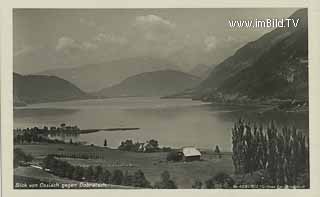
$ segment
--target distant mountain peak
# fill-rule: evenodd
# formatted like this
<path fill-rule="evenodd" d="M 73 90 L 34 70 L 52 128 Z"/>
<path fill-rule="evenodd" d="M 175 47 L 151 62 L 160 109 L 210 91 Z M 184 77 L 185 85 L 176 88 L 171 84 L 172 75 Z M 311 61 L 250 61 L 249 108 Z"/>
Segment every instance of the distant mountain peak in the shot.
<path fill-rule="evenodd" d="M 89 96 L 77 87 L 71 83 L 65 80 L 55 76 L 30 75 L 21 75 L 17 73 L 13 73 L 13 80 L 14 104 L 16 105 L 38 103 L 45 102 L 60 101 L 89 98 Z"/>
<path fill-rule="evenodd" d="M 135 75 L 141 73 L 167 69 L 179 70 L 179 67 L 175 66 L 168 61 L 164 59 L 149 57 L 141 56 L 143 57 L 133 57 L 115 60 L 110 61 L 96 64 L 84 65 L 79 67 L 64 69 L 57 69 L 45 71 L 37 74 L 44 75 L 54 75 L 69 81 L 73 83 L 85 91 L 90 92 L 94 92 L 106 87 L 109 87 L 118 83 L 130 76 Z"/>

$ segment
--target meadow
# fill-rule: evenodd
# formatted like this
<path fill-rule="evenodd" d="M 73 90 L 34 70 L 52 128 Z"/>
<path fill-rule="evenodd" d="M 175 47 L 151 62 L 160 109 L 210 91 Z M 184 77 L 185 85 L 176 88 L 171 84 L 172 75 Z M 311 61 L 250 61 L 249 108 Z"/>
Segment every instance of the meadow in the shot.
<path fill-rule="evenodd" d="M 222 153 L 222 158 L 220 159 L 211 151 L 203 150 L 202 153 L 201 161 L 185 162 L 167 162 L 166 160 L 167 152 L 144 153 L 130 152 L 100 147 L 69 144 L 36 144 L 34 145 L 15 145 L 15 148 L 21 148 L 25 153 L 30 154 L 35 158 L 35 162 L 41 162 L 44 157 L 49 154 L 62 155 L 59 159 L 64 160 L 73 165 L 86 167 L 99 165 L 110 171 L 117 169 L 131 173 L 140 169 L 143 171 L 147 179 L 153 184 L 160 180 L 160 176 L 163 171 L 167 170 L 170 174 L 171 179 L 177 184 L 178 188 L 191 188 L 195 181 L 198 180 L 204 182 L 221 171 L 231 175 L 234 171 L 231 153 Z M 84 155 L 90 159 L 81 159 Z"/>

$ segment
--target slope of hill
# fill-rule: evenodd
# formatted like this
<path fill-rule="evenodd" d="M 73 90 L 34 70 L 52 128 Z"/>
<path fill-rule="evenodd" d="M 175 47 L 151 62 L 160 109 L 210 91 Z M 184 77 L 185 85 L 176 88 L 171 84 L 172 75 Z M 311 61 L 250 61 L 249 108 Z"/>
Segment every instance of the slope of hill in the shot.
<path fill-rule="evenodd" d="M 14 106 L 21 105 L 35 103 L 57 101 L 61 101 L 77 99 L 82 99 L 89 98 L 89 96 L 77 87 L 71 83 L 67 81 L 54 76 L 50 76 L 28 75 L 24 76 L 13 72 L 13 88 L 14 96 L 13 94 L 14 102 Z"/>
<path fill-rule="evenodd" d="M 194 75 L 200 77 L 202 79 L 206 79 L 209 75 L 213 69 L 214 67 L 213 65 L 209 66 L 210 65 L 201 64 L 199 64 L 197 65 L 188 72 L 189 73 L 192 75 Z"/>
<path fill-rule="evenodd" d="M 185 90 L 187 88 L 191 88 L 199 84 L 200 80 L 199 78 L 189 74 L 178 71 L 172 70 L 162 70 L 160 71 L 148 72 L 132 76 L 124 80 L 120 83 L 111 87 L 103 89 L 97 93 L 98 96 L 105 97 L 112 97 L 135 96 L 164 96 L 176 93 L 177 92 Z"/>
<path fill-rule="evenodd" d="M 79 67 L 67 69 L 58 69 L 45 71 L 37 74 L 44 75 L 51 75 L 59 77 L 63 79 L 67 80 L 76 85 L 83 90 L 87 92 L 95 92 L 103 88 L 112 86 L 131 76 L 142 73 L 146 72 L 150 72 L 159 70 L 170 69 L 178 70 L 178 68 L 166 60 L 148 57 L 137 57 L 135 58 L 129 58 L 111 61 L 97 64 L 87 65 Z"/>
<path fill-rule="evenodd" d="M 302 99 L 308 97 L 308 71 L 307 66 L 308 52 L 307 9 L 302 9 L 295 12 L 290 18 L 299 19 L 299 23 L 297 28 L 293 27 L 291 23 L 291 28 L 278 28 L 266 34 L 257 40 L 249 43 L 240 49 L 232 56 L 228 58 L 220 64 L 213 70 L 208 78 L 201 83 L 198 87 L 194 89 L 192 93 L 195 98 L 203 98 L 208 99 L 219 96 L 239 97 L 260 98 L 269 98 Z"/>
<path fill-rule="evenodd" d="M 308 69 L 307 65 L 308 53 L 308 46 L 307 31 L 302 30 L 278 43 L 277 45 L 273 46 L 270 50 L 262 56 L 259 59 L 253 66 L 245 69 L 222 83 L 218 90 L 222 92 L 231 94 L 236 92 L 242 95 L 246 95 L 252 98 L 271 97 L 283 99 L 306 99 L 308 96 Z"/>

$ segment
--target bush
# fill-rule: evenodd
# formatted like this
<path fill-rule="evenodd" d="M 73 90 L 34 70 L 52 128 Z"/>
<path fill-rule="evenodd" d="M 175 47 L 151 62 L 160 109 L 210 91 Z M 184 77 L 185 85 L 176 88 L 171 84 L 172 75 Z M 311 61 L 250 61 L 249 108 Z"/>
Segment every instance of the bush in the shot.
<path fill-rule="evenodd" d="M 223 172 L 221 172 L 219 173 L 210 179 L 206 181 L 206 188 L 210 189 L 219 188 L 227 189 L 229 188 L 233 188 L 233 186 L 235 182 L 229 175 Z"/>
<path fill-rule="evenodd" d="M 84 176 L 84 168 L 80 166 L 76 166 L 72 177 L 73 177 L 74 180 L 82 181 L 82 180 Z"/>
<path fill-rule="evenodd" d="M 123 176 L 124 178 L 122 171 L 120 170 L 114 170 L 111 177 L 111 183 L 115 185 L 121 185 L 123 181 Z"/>
<path fill-rule="evenodd" d="M 122 185 L 129 186 L 133 185 L 133 178 L 134 180 L 133 175 L 131 175 L 127 172 L 129 171 L 125 171 L 123 179 Z"/>
<path fill-rule="evenodd" d="M 132 185 L 132 186 L 137 187 L 147 188 L 151 187 L 150 182 L 145 178 L 144 173 L 140 170 L 139 170 L 135 172 L 133 176 Z"/>
<path fill-rule="evenodd" d="M 33 158 L 29 153 L 28 155 L 24 153 L 21 149 L 17 148 L 15 148 L 14 151 L 14 168 L 18 167 L 19 166 L 21 162 L 29 162 L 33 160 Z"/>
<path fill-rule="evenodd" d="M 195 181 L 192 186 L 192 188 L 197 189 L 201 189 L 202 187 L 202 182 L 199 180 L 195 180 Z"/>
<path fill-rule="evenodd" d="M 162 147 L 162 151 L 165 152 L 171 152 L 173 150 L 169 147 Z"/>
<path fill-rule="evenodd" d="M 181 161 L 183 158 L 183 156 L 180 152 L 176 151 L 172 151 L 168 153 L 167 156 L 167 161 Z"/>
<path fill-rule="evenodd" d="M 94 175 L 96 183 L 97 182 L 102 183 L 104 178 L 103 175 L 103 168 L 99 165 L 100 166 L 96 166 L 95 169 Z"/>
<path fill-rule="evenodd" d="M 125 140 L 127 141 L 122 141 L 119 147 L 117 148 L 120 150 L 126 151 L 137 152 L 140 146 L 140 144 L 138 143 L 133 143 L 133 141 L 131 140 Z"/>
<path fill-rule="evenodd" d="M 110 182 L 111 177 L 111 173 L 107 170 L 104 170 L 103 175 L 103 182 L 109 184 Z"/>
<path fill-rule="evenodd" d="M 168 171 L 164 171 L 161 175 L 161 181 L 156 183 L 154 187 L 157 189 L 177 189 L 177 187 L 173 180 L 170 179 L 170 175 Z"/>

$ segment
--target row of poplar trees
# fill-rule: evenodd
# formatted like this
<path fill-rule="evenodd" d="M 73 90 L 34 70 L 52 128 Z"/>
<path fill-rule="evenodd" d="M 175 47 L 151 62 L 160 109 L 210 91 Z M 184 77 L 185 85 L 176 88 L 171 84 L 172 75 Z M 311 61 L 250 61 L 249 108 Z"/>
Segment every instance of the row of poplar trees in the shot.
<path fill-rule="evenodd" d="M 241 174 L 248 173 L 252 173 L 259 170 L 263 170 L 267 176 L 265 178 L 260 184 L 276 186 L 297 185 L 299 180 L 304 176 L 304 185 L 307 186 L 309 178 L 306 178 L 305 175 L 309 176 L 309 160 L 308 143 L 305 136 L 302 132 L 298 132 L 295 128 L 287 128 L 285 127 L 281 130 L 277 129 L 273 121 L 265 130 L 262 125 L 258 127 L 242 120 L 236 122 L 232 131 L 233 156 L 232 156 L 235 169 L 235 173 Z"/>

